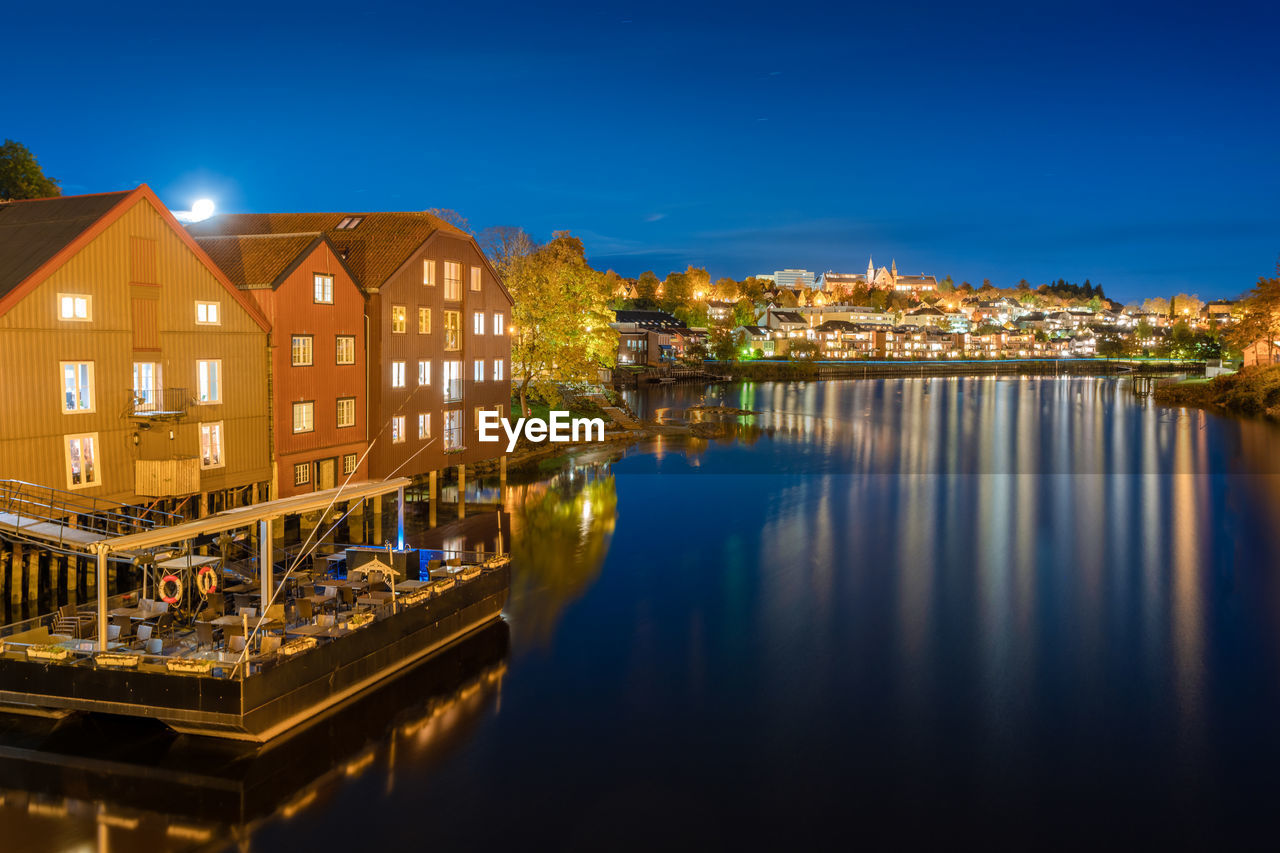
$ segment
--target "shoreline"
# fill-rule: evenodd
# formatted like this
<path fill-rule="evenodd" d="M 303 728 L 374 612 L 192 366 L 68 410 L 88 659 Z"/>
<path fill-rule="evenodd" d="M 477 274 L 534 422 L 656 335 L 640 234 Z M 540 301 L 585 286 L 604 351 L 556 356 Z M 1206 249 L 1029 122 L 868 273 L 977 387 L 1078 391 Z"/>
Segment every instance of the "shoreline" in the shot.
<path fill-rule="evenodd" d="M 1280 365 L 1246 367 L 1235 373 L 1200 381 L 1189 380 L 1161 384 L 1154 389 L 1152 397 L 1157 404 L 1172 407 L 1194 408 L 1241 417 L 1262 418 L 1271 421 L 1280 421 Z"/>

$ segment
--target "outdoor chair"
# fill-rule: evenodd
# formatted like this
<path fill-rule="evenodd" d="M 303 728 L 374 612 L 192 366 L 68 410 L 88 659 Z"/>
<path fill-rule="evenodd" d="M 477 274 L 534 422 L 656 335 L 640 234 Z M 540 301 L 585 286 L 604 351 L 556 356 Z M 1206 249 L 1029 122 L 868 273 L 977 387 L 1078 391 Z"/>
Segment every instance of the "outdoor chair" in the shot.
<path fill-rule="evenodd" d="M 333 627 L 336 623 L 336 617 L 332 614 L 323 614 L 317 618 L 317 624 L 323 627 Z"/>
<path fill-rule="evenodd" d="M 171 630 L 174 624 L 174 619 L 173 614 L 169 612 L 165 612 L 157 620 L 154 632 L 158 635 L 162 635 Z"/>
<path fill-rule="evenodd" d="M 132 621 L 128 616 L 120 615 L 111 616 L 111 625 L 117 627 L 119 640 L 127 640 L 133 636 L 133 625 Z"/>
<path fill-rule="evenodd" d="M 119 641 L 121 627 L 117 624 L 109 624 L 107 627 L 107 637 L 109 642 Z"/>
<path fill-rule="evenodd" d="M 445 562 L 446 567 L 454 568 L 462 566 L 462 562 L 461 558 L 451 558 Z"/>
<path fill-rule="evenodd" d="M 355 607 L 355 598 L 353 590 L 350 587 L 342 586 L 338 588 L 339 595 L 343 606 L 351 608 Z"/>
<path fill-rule="evenodd" d="M 146 650 L 148 654 L 159 655 L 163 650 L 163 640 L 157 637 L 146 640 Z"/>
<path fill-rule="evenodd" d="M 439 559 L 432 559 L 428 561 L 428 573 L 432 570 L 439 569 L 443 565 L 443 561 Z"/>
<path fill-rule="evenodd" d="M 243 606 L 238 608 L 237 615 L 247 616 L 254 619 L 257 615 L 257 608 L 253 607 L 247 607 Z"/>
<path fill-rule="evenodd" d="M 312 622 L 314 618 L 314 612 L 313 603 L 307 599 L 303 598 L 295 600 L 294 604 L 297 617 L 300 621 Z"/>
<path fill-rule="evenodd" d="M 245 647 L 245 637 L 242 635 L 234 635 L 229 640 L 229 646 L 232 652 L 239 653 L 244 651 Z"/>
<path fill-rule="evenodd" d="M 266 617 L 268 621 L 284 623 L 286 617 L 284 604 L 274 604 L 267 607 L 266 612 Z"/>
<path fill-rule="evenodd" d="M 281 647 L 281 637 L 272 635 L 267 635 L 262 637 L 260 645 L 260 653 L 264 655 L 274 653 Z"/>
<path fill-rule="evenodd" d="M 136 635 L 138 640 L 145 643 L 151 639 L 153 631 L 153 626 L 146 624 L 142 624 L 138 627 Z"/>
<path fill-rule="evenodd" d="M 234 602 L 237 612 L 241 612 L 246 608 L 254 608 L 254 600 L 250 595 L 238 593 L 234 595 Z"/>
<path fill-rule="evenodd" d="M 206 622 L 195 622 L 195 629 L 198 647 L 213 647 L 215 644 L 214 625 Z"/>

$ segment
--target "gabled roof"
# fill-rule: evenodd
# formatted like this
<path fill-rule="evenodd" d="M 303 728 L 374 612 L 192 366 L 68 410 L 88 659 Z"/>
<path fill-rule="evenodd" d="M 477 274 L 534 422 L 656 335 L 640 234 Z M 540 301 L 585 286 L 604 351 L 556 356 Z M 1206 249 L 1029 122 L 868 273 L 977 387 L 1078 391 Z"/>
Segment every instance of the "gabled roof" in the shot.
<path fill-rule="evenodd" d="M 295 235 L 325 233 L 362 288 L 368 290 L 381 287 L 429 238 L 438 233 L 470 241 L 470 235 L 427 212 L 412 212 L 263 213 L 223 214 L 187 226 L 195 237 L 242 235 Z M 337 227 L 354 223 L 354 227 Z"/>
<path fill-rule="evenodd" d="M 756 325 L 745 325 L 738 328 L 745 331 L 748 335 L 756 337 L 768 337 L 772 335 L 769 330 L 760 327 Z"/>
<path fill-rule="evenodd" d="M 791 311 L 773 311 L 773 316 L 777 318 L 780 322 L 795 323 L 807 325 L 807 322 L 801 314 Z"/>
<path fill-rule="evenodd" d="M 243 289 L 278 288 L 301 263 L 321 244 L 328 244 L 340 263 L 355 282 L 355 277 L 342 259 L 340 254 L 324 234 L 309 234 L 221 236 L 196 238 L 201 247 L 236 286 Z"/>
<path fill-rule="evenodd" d="M 905 313 L 909 316 L 946 316 L 945 312 L 933 306 L 925 304 Z"/>
<path fill-rule="evenodd" d="M 147 185 L 143 184 L 131 191 L 0 203 L 0 232 L 9 231 L 0 237 L 0 314 L 4 314 L 138 202 L 147 202 L 262 330 L 269 331 L 270 324 L 251 299 L 237 288 L 207 255 Z M 37 248 L 23 248 L 27 241 L 32 242 Z"/>
<path fill-rule="evenodd" d="M 0 202 L 0 298 L 9 293 L 106 215 L 112 208 L 131 194 L 127 191 L 100 194 L 5 202 Z"/>

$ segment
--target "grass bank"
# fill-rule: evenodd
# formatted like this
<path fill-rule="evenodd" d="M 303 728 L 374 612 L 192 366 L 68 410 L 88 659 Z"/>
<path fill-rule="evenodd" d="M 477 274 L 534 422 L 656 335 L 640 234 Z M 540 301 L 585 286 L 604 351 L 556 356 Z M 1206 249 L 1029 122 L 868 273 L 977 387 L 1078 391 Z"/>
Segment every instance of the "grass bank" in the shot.
<path fill-rule="evenodd" d="M 1280 365 L 1244 368 L 1234 374 L 1223 375 L 1210 380 L 1191 380 L 1159 386 L 1154 392 L 1153 397 L 1157 403 L 1174 406 L 1186 406 L 1220 410 L 1245 416 L 1264 416 L 1280 419 Z"/>

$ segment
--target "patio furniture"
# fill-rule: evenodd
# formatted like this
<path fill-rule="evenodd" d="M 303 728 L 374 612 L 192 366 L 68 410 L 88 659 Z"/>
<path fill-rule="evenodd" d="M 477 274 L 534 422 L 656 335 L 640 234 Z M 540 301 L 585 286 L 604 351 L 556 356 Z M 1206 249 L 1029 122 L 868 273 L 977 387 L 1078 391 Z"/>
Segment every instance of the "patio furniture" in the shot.
<path fill-rule="evenodd" d="M 240 653 L 244 651 L 245 647 L 245 638 L 243 634 L 230 637 L 229 642 L 229 647 L 232 652 Z"/>
<path fill-rule="evenodd" d="M 150 640 L 154 629 L 152 625 L 144 623 L 139 625 L 137 632 L 137 639 L 141 642 L 145 643 Z"/>
<path fill-rule="evenodd" d="M 163 647 L 163 640 L 157 637 L 146 640 L 146 650 L 148 654 L 157 655 L 161 654 Z"/>
<path fill-rule="evenodd" d="M 295 610 L 299 619 L 310 623 L 314 617 L 313 602 L 308 598 L 300 598 L 295 601 Z"/>
<path fill-rule="evenodd" d="M 260 653 L 265 655 L 277 652 L 281 644 L 281 637 L 274 635 L 267 635 L 262 637 L 260 645 Z"/>
<path fill-rule="evenodd" d="M 121 614 L 117 614 L 110 617 L 110 624 L 117 628 L 117 637 L 121 640 L 127 640 L 132 637 L 134 632 L 132 619 L 129 616 Z"/>
<path fill-rule="evenodd" d="M 197 647 L 208 647 L 212 648 L 216 643 L 215 632 L 215 626 L 208 622 L 195 622 L 195 631 L 197 639 Z"/>
<path fill-rule="evenodd" d="M 349 586 L 338 586 L 338 592 L 343 606 L 348 607 L 355 607 L 355 595 L 353 589 Z"/>

